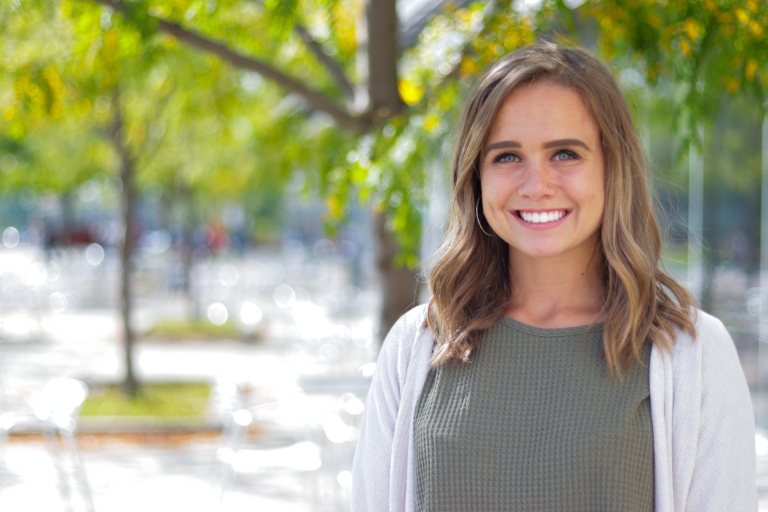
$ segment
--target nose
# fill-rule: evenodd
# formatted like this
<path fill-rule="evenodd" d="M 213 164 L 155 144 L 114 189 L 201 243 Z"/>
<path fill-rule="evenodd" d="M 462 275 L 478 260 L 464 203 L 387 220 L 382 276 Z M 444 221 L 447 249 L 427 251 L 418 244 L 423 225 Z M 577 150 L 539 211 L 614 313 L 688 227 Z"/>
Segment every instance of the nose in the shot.
<path fill-rule="evenodd" d="M 548 197 L 554 193 L 555 189 L 552 185 L 552 177 L 546 164 L 536 159 L 532 159 L 528 161 L 518 187 L 518 194 L 522 197 L 530 199 L 538 199 Z"/>

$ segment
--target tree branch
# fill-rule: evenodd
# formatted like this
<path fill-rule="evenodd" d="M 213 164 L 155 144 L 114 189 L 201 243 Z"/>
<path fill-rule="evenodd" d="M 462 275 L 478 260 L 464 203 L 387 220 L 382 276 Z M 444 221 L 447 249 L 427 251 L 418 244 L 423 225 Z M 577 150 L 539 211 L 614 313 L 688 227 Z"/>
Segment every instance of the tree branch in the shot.
<path fill-rule="evenodd" d="M 156 18 L 159 30 L 197 48 L 214 54 L 237 67 L 253 71 L 274 82 L 288 91 L 299 95 L 315 110 L 327 113 L 343 128 L 353 129 L 361 126 L 364 121 L 360 118 L 351 115 L 322 93 L 310 88 L 267 63 L 261 60 L 243 55 L 218 42 L 208 39 L 177 24 Z M 118 0 L 92 0 L 124 14 L 128 15 L 125 5 Z"/>
<path fill-rule="evenodd" d="M 151 122 L 148 127 L 147 132 L 139 147 L 134 154 L 134 160 L 137 166 L 141 168 L 145 167 L 153 158 L 162 144 L 162 141 L 168 133 L 166 129 L 151 149 L 149 147 L 150 132 L 152 124 Z M 159 106 L 155 108 L 156 113 L 155 118 L 161 120 L 165 112 L 166 108 L 169 104 L 176 86 L 174 84 L 169 92 L 160 99 Z"/>
<path fill-rule="evenodd" d="M 349 98 L 353 98 L 355 93 L 354 87 L 337 61 L 328 55 L 302 24 L 296 22 L 294 29 L 317 59 L 327 70 L 338 87 L 345 97 Z"/>

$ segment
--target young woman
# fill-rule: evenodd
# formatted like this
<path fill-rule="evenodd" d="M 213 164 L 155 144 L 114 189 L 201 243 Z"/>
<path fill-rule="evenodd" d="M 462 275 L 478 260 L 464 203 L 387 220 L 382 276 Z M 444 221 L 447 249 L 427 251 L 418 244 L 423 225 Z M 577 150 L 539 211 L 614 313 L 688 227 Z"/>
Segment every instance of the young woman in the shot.
<path fill-rule="evenodd" d="M 661 239 L 646 181 L 643 156 L 626 103 L 608 67 L 584 50 L 541 43 L 515 52 L 493 65 L 474 88 L 459 124 L 452 168 L 453 203 L 443 245 L 430 279 L 433 299 L 403 316 L 385 339 L 370 391 L 353 469 L 353 511 L 497 511 L 582 510 L 729 511 L 756 510 L 754 426 L 749 393 L 733 343 L 720 321 L 693 308 L 691 295 L 660 268 Z"/>

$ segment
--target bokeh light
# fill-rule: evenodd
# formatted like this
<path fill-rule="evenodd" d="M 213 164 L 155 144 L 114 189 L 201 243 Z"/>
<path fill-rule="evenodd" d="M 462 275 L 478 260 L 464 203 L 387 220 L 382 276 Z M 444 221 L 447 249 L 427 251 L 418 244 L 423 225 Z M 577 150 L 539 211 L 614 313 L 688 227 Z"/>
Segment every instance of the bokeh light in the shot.
<path fill-rule="evenodd" d="M 250 326 L 254 326 L 258 324 L 261 320 L 263 316 L 262 311 L 257 305 L 252 302 L 246 301 L 241 305 L 240 310 L 240 320 L 246 325 Z"/>
<path fill-rule="evenodd" d="M 3 244 L 8 248 L 15 248 L 19 244 L 20 240 L 20 234 L 16 227 L 7 227 L 3 232 L 2 236 Z"/>
<path fill-rule="evenodd" d="M 228 313 L 227 309 L 225 305 L 221 303 L 213 303 L 208 307 L 207 312 L 207 316 L 211 323 L 215 325 L 221 325 L 225 324 L 228 318 Z"/>

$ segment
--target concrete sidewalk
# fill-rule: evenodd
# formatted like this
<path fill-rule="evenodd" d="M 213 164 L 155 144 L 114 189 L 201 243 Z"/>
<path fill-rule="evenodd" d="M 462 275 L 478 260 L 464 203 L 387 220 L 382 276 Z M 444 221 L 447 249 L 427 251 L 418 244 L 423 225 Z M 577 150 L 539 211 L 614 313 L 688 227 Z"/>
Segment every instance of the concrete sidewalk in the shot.
<path fill-rule="evenodd" d="M 177 446 L 162 446 L 123 444 L 111 444 L 97 448 L 80 449 L 92 494 L 95 510 L 99 512 L 164 512 L 173 511 L 198 512 L 256 510 L 265 510 L 277 512 L 338 511 L 341 504 L 328 493 L 322 502 L 313 502 L 304 490 L 305 480 L 299 475 L 268 473 L 241 478 L 220 502 L 221 490 L 218 479 L 220 469 L 215 457 L 218 442 L 209 440 Z M 42 442 L 16 442 L 9 445 L 6 454 L 6 461 L 12 476 L 0 489 L 0 509 L 4 512 L 52 512 L 66 509 L 58 487 L 58 481 L 49 456 Z M 86 510 L 81 492 L 73 492 L 72 501 L 74 511 Z"/>
<path fill-rule="evenodd" d="M 83 462 L 97 512 L 183 510 L 187 512 L 256 510 L 283 511 L 337 511 L 345 509 L 345 490 L 337 481 L 338 467 L 320 469 L 307 476 L 275 471 L 239 476 L 221 502 L 220 465 L 215 455 L 222 442 L 220 438 L 209 436 L 176 445 L 123 443 L 118 441 L 103 443 L 80 442 Z M 16 341 L 0 340 L 0 382 L 7 393 L 17 400 L 29 400 L 53 377 L 72 377 L 95 383 L 120 381 L 123 376 L 123 353 L 119 337 L 119 318 L 115 312 L 102 310 L 80 311 L 41 318 L 42 333 L 37 339 Z M 352 348 L 346 365 L 323 365 L 282 340 L 274 339 L 259 344 L 228 340 L 204 342 L 140 341 L 135 350 L 136 373 L 142 381 L 199 380 L 213 382 L 224 377 L 254 388 L 290 388 L 296 386 L 301 377 L 320 377 L 335 369 L 345 372 L 368 360 L 367 349 Z M 44 512 L 67 510 L 61 496 L 52 460 L 42 441 L 10 439 L 5 455 L 7 469 L 0 491 L 0 510 L 4 512 Z M 319 417 L 329 408 L 329 394 L 307 397 L 307 414 Z M 81 494 L 73 493 L 74 511 L 86 510 Z"/>
<path fill-rule="evenodd" d="M 0 340 L 0 374 L 4 378 L 6 388 L 13 390 L 37 389 L 51 378 L 69 377 L 98 382 L 119 382 L 124 376 L 124 351 L 120 340 L 119 319 L 117 312 L 106 310 L 88 310 L 56 315 L 48 315 L 41 318 L 42 333 L 30 340 L 14 341 Z M 255 386 L 280 386 L 294 384 L 299 376 L 317 373 L 319 365 L 315 359 L 304 357 L 294 344 L 284 340 L 270 339 L 253 343 L 229 340 L 193 341 L 188 342 L 153 340 L 139 340 L 134 348 L 134 363 L 137 377 L 144 381 L 181 380 L 202 380 L 215 381 L 217 377 L 224 377 Z M 372 348 L 351 346 L 357 352 L 351 355 L 353 359 L 366 362 L 373 356 Z"/>

